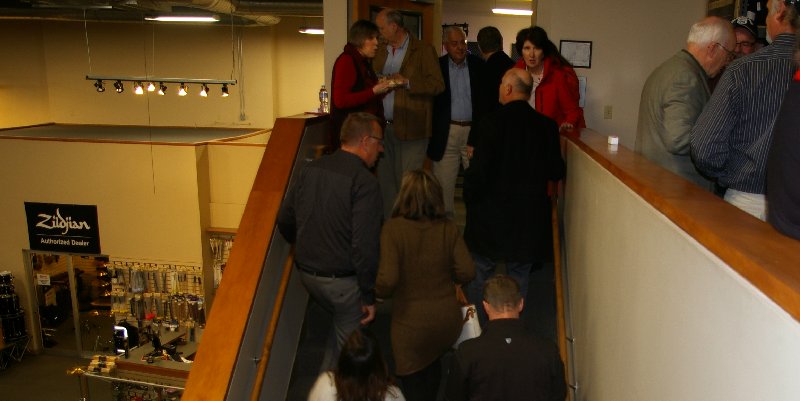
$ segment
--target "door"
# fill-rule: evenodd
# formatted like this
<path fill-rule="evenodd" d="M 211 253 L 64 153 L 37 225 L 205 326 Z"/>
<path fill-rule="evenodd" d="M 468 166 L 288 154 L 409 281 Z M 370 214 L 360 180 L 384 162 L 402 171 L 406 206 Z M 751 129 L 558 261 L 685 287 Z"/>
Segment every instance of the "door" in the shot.
<path fill-rule="evenodd" d="M 110 352 L 113 333 L 113 318 L 111 314 L 110 295 L 111 285 L 106 266 L 108 257 L 28 252 L 32 274 L 33 286 L 35 290 L 33 307 L 36 309 L 41 330 L 36 333 L 44 350 L 49 353 L 68 355 L 91 356 L 92 354 Z"/>

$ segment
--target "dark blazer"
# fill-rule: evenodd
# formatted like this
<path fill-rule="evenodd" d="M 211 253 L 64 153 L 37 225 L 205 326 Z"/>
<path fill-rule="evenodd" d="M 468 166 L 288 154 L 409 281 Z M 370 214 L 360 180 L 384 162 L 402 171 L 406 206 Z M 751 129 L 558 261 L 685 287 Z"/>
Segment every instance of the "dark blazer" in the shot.
<path fill-rule="evenodd" d="M 495 110 L 501 106 L 499 102 L 499 86 L 505 73 L 514 66 L 514 62 L 506 53 L 501 50 L 494 53 L 486 60 L 485 67 L 487 87 L 487 96 L 491 97 L 490 104 L 491 110 Z"/>
<path fill-rule="evenodd" d="M 464 238 L 470 251 L 491 259 L 523 263 L 549 260 L 552 256 L 552 238 L 550 204 L 547 192 L 548 182 L 563 179 L 566 165 L 561 157 L 558 128 L 555 121 L 534 110 L 524 99 L 508 103 L 487 116 L 473 127 L 472 134 L 479 139 L 468 169 L 464 172 L 463 195 L 466 208 L 466 222 Z"/>
<path fill-rule="evenodd" d="M 440 161 L 443 156 L 448 139 L 451 116 L 451 89 L 449 77 L 449 55 L 439 57 L 439 64 L 445 85 L 445 90 L 434 98 L 432 135 L 429 141 L 427 152 L 428 157 L 434 161 Z M 485 93 L 486 83 L 484 77 L 484 60 L 468 53 L 466 60 L 468 64 L 472 106 L 472 119 L 473 125 L 485 114 L 488 104 Z"/>
<path fill-rule="evenodd" d="M 565 401 L 567 388 L 564 375 L 564 367 L 555 344 L 551 341 L 536 337 L 528 333 L 520 319 L 497 319 L 487 322 L 480 337 L 463 342 L 455 353 L 446 386 L 446 400 L 451 401 L 493 400 L 514 401 Z"/>

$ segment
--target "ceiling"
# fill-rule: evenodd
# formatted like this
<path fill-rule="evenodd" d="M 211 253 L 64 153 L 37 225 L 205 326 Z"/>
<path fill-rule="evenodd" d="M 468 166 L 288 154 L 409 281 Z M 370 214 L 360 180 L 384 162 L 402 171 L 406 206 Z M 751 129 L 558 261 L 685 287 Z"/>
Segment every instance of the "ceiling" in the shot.
<path fill-rule="evenodd" d="M 281 16 L 321 17 L 323 13 L 322 0 L 174 0 L 170 1 L 164 0 L 2 0 L 0 4 L 0 19 L 31 19 L 126 22 L 141 22 L 144 16 L 188 14 L 217 15 L 222 23 L 233 23 L 237 25 L 273 25 L 279 22 Z"/>

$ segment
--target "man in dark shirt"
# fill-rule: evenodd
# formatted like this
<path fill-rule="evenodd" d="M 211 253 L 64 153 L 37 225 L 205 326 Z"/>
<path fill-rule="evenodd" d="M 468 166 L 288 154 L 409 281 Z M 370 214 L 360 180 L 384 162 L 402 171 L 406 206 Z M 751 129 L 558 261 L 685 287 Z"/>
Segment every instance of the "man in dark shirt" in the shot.
<path fill-rule="evenodd" d="M 514 66 L 514 62 L 503 50 L 503 38 L 499 30 L 491 25 L 480 29 L 477 35 L 477 40 L 482 56 L 486 61 L 485 69 L 486 71 L 488 90 L 488 95 L 492 97 L 491 105 L 492 109 L 498 109 L 500 106 L 497 90 L 506 71 Z"/>
<path fill-rule="evenodd" d="M 467 287 L 469 299 L 478 306 L 481 323 L 485 320 L 480 304 L 483 282 L 493 275 L 498 263 L 504 262 L 507 274 L 518 281 L 523 298 L 527 293 L 529 276 L 534 263 L 540 264 L 552 258 L 552 232 L 550 202 L 547 190 L 549 181 L 558 181 L 565 176 L 565 165 L 561 156 L 558 129 L 555 121 L 534 110 L 528 102 L 532 88 L 532 77 L 526 70 L 513 68 L 507 71 L 498 90 L 501 108 L 483 118 L 471 131 L 470 136 L 477 138 L 475 150 L 468 169 L 464 172 L 463 195 L 466 208 L 466 225 L 464 231 L 464 239 L 475 261 L 476 277 Z"/>
<path fill-rule="evenodd" d="M 516 280 L 504 275 L 497 275 L 486 281 L 483 291 L 483 304 L 490 320 L 485 326 L 480 337 L 463 342 L 455 353 L 446 388 L 446 401 L 472 400 L 489 401 L 493 400 L 512 401 L 564 401 L 566 394 L 566 385 L 564 375 L 564 367 L 554 343 L 529 335 L 519 317 L 524 305 Z"/>
<path fill-rule="evenodd" d="M 309 294 L 322 308 L 333 316 L 333 329 L 320 370 L 329 370 L 335 366 L 341 346 L 352 331 L 375 318 L 374 286 L 378 263 L 380 229 L 382 221 L 382 199 L 377 179 L 369 170 L 375 163 L 383 149 L 383 134 L 378 118 L 368 113 L 359 112 L 349 115 L 343 124 L 340 137 L 341 149 L 308 164 L 299 174 L 284 201 L 278 217 L 278 226 L 281 233 L 289 242 L 295 243 L 295 265 L 301 273 L 301 279 Z"/>

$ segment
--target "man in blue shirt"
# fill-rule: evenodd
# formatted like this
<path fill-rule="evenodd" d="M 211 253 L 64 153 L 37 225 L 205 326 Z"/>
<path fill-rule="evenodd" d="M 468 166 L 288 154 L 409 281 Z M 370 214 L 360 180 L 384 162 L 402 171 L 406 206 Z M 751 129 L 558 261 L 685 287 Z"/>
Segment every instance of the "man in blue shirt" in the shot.
<path fill-rule="evenodd" d="M 432 161 L 432 171 L 442 186 L 446 213 L 452 218 L 454 214 L 454 193 L 460 164 L 465 170 L 468 166 L 467 142 L 472 127 L 486 111 L 487 96 L 485 88 L 484 63 L 482 59 L 467 52 L 465 32 L 459 26 L 449 26 L 444 30 L 442 43 L 448 54 L 439 57 L 439 64 L 445 84 L 445 90 L 434 98 L 432 135 L 427 146 L 427 155 Z"/>

